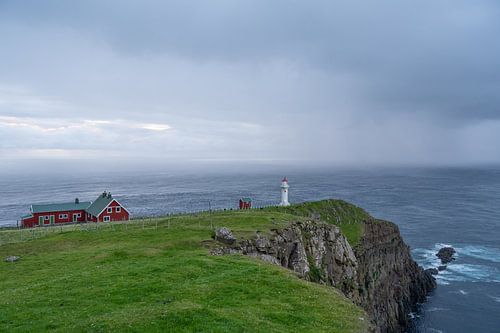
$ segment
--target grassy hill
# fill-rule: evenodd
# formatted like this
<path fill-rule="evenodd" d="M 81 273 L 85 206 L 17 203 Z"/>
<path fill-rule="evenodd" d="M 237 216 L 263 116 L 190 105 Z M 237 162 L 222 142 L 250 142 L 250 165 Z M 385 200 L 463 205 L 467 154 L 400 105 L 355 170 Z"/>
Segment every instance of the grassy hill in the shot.
<path fill-rule="evenodd" d="M 43 230 L 5 231 L 0 232 L 0 242 L 13 241 L 13 243 L 0 245 L 0 259 L 14 254 L 23 257 L 20 261 L 13 263 L 0 262 L 0 331 L 16 332 L 39 331 L 72 332 L 271 332 L 364 332 L 368 321 L 365 313 L 335 289 L 301 280 L 285 269 L 240 255 L 210 256 L 207 249 L 214 226 L 230 227 L 238 237 L 245 237 L 257 230 L 264 232 L 285 226 L 290 221 L 300 219 L 314 211 L 347 230 L 352 240 L 359 239 L 364 211 L 340 201 L 325 201 L 282 208 L 268 208 L 261 210 L 214 212 L 116 224 L 47 228 Z"/>

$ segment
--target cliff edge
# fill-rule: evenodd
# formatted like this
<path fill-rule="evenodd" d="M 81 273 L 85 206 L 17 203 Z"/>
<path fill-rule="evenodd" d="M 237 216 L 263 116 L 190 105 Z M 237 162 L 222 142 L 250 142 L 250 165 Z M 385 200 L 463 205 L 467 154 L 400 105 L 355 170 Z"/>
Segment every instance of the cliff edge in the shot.
<path fill-rule="evenodd" d="M 417 265 L 411 257 L 409 248 L 404 242 L 396 225 L 390 222 L 374 219 L 356 207 L 341 201 L 326 200 L 322 206 L 315 202 L 312 209 L 307 203 L 291 209 L 298 215 L 302 217 L 280 229 L 274 229 L 267 233 L 256 232 L 254 236 L 237 239 L 231 236 L 230 244 L 216 237 L 217 245 L 210 251 L 215 255 L 240 253 L 262 259 L 289 269 L 296 273 L 300 278 L 338 288 L 355 303 L 361 305 L 371 317 L 374 332 L 403 332 L 409 323 L 409 313 L 415 309 L 417 303 L 425 301 L 426 295 L 436 287 L 434 278 Z M 356 240 L 356 245 L 352 246 L 342 232 L 343 228 L 349 231 L 356 230 L 359 234 L 350 237 Z M 356 212 L 356 216 L 348 213 Z M 308 213 L 310 218 L 304 218 Z"/>
<path fill-rule="evenodd" d="M 409 247 L 404 242 L 396 225 L 390 222 L 371 219 L 364 222 L 364 232 L 359 245 L 354 249 L 358 264 L 358 274 L 359 302 L 372 317 L 379 332 L 403 332 L 409 321 L 409 313 L 414 310 L 417 304 L 425 301 L 427 294 L 436 287 L 436 282 L 430 273 L 426 272 L 412 259 Z"/>

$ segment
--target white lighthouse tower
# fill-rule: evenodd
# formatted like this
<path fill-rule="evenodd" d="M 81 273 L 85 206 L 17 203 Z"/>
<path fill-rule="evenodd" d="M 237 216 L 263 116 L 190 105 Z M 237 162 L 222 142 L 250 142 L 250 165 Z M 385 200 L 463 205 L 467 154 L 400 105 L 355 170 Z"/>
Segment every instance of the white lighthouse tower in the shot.
<path fill-rule="evenodd" d="M 284 177 L 281 184 L 281 199 L 280 206 L 290 206 L 290 204 L 288 200 L 288 191 L 289 187 L 287 178 L 285 177 Z"/>

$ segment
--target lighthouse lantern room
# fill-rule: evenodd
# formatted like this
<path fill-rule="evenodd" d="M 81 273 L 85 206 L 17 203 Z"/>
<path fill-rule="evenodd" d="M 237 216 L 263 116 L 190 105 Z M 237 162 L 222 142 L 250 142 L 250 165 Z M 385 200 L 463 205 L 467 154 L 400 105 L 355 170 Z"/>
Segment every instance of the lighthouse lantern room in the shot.
<path fill-rule="evenodd" d="M 288 191 L 289 187 L 287 177 L 284 177 L 281 184 L 281 199 L 280 206 L 290 206 L 290 204 L 288 200 Z"/>

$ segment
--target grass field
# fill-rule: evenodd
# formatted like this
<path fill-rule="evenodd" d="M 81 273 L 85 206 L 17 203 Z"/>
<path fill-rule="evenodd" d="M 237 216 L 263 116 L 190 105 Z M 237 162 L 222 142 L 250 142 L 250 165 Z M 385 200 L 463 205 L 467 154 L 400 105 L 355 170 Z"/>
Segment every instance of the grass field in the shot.
<path fill-rule="evenodd" d="M 0 232 L 4 240 L 12 236 L 13 243 L 0 245 L 0 258 L 18 254 L 22 259 L 14 263 L 0 262 L 0 332 L 33 332 L 44 331 L 69 332 L 364 332 L 367 324 L 366 314 L 334 289 L 301 280 L 285 269 L 250 258 L 238 255 L 215 257 L 208 254 L 205 242 L 210 241 L 213 226 L 227 226 L 240 238 L 259 230 L 264 232 L 285 226 L 289 221 L 300 219 L 306 209 L 302 207 L 299 212 L 281 208 L 257 210 L 205 213 L 110 225 L 100 225 L 99 229 L 74 226 L 56 228 L 40 237 L 30 237 L 28 232 L 22 238 L 12 230 Z"/>

